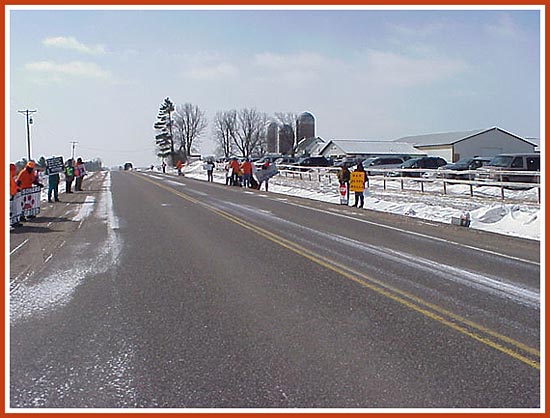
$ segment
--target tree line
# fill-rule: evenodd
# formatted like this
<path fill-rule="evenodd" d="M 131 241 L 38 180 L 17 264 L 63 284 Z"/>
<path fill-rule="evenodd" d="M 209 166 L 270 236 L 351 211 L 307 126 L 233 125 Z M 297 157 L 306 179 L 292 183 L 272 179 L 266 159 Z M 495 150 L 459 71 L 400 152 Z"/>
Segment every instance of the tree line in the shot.
<path fill-rule="evenodd" d="M 212 122 L 212 135 L 217 146 L 215 155 L 221 155 L 227 158 L 233 155 L 248 157 L 255 155 L 264 155 L 267 151 L 267 140 L 266 129 L 268 121 L 273 120 L 290 130 L 289 134 L 294 142 L 293 151 L 296 142 L 295 137 L 295 128 L 296 114 L 290 112 L 284 113 L 275 113 L 274 117 L 270 117 L 265 113 L 253 108 L 244 108 L 239 110 L 218 111 L 215 115 Z M 184 162 L 197 152 L 201 137 L 205 134 L 209 125 L 205 113 L 198 106 L 188 103 L 181 105 L 176 105 L 167 97 L 160 106 L 154 127 L 156 131 L 155 144 L 158 157 L 171 160 L 172 164 L 179 160 Z"/>

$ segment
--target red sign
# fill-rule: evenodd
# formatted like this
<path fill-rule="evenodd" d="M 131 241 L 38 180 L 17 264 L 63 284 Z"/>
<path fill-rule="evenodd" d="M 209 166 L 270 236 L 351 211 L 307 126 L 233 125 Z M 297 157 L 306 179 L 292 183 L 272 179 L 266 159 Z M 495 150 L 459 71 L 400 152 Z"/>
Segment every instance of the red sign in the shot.
<path fill-rule="evenodd" d="M 345 196 L 347 193 L 347 188 L 345 184 L 341 184 L 343 185 L 340 185 L 339 189 L 340 193 L 340 195 Z"/>

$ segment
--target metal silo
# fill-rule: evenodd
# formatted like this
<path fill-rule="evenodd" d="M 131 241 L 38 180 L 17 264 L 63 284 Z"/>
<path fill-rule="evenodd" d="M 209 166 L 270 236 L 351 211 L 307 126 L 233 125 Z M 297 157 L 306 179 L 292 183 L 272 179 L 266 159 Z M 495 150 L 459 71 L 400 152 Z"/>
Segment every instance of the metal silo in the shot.
<path fill-rule="evenodd" d="M 293 130 L 291 126 L 286 124 L 279 127 L 278 134 L 278 143 L 279 147 L 278 152 L 281 154 L 287 154 L 291 153 L 294 145 L 294 141 Z"/>
<path fill-rule="evenodd" d="M 266 139 L 267 153 L 277 153 L 277 144 L 278 130 L 279 126 L 278 126 L 277 122 L 272 121 L 267 125 L 266 134 Z"/>
<path fill-rule="evenodd" d="M 311 113 L 307 112 L 302 112 L 298 117 L 296 121 L 296 137 L 297 143 L 304 138 L 310 138 L 315 137 L 315 118 Z"/>

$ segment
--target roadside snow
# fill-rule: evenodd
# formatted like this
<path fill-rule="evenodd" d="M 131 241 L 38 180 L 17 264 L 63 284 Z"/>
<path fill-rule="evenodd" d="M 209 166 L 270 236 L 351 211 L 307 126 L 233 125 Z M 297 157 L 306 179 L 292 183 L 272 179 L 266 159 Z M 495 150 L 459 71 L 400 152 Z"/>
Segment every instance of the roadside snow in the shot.
<path fill-rule="evenodd" d="M 427 184 L 423 194 L 415 184 L 402 191 L 398 181 L 388 182 L 386 191 L 384 190 L 382 179 L 372 176 L 365 200 L 365 209 L 386 212 L 450 224 L 453 217 L 458 218 L 462 215 L 470 214 L 471 228 L 535 240 L 541 240 L 541 214 L 537 188 L 522 190 L 506 190 L 505 199 L 501 200 L 501 191 L 498 187 L 481 186 L 475 188 L 475 196 L 471 198 L 469 185 L 448 185 L 446 194 L 442 193 L 440 183 Z M 279 175 L 269 180 L 269 191 L 272 192 L 339 204 L 338 184 L 335 175 L 330 184 L 325 179 L 321 182 L 313 176 L 312 182 Z M 206 181 L 206 173 L 202 167 L 202 162 L 198 161 L 184 168 L 185 176 Z M 214 173 L 214 182 L 225 184 L 225 172 L 217 170 Z M 349 200 L 353 204 L 353 195 Z"/>

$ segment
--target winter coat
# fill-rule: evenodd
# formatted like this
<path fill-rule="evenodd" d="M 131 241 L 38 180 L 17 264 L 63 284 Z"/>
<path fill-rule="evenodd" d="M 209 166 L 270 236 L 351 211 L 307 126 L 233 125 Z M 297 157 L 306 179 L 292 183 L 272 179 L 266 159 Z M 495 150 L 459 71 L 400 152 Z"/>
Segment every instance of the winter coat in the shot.
<path fill-rule="evenodd" d="M 15 164 L 10 164 L 10 196 L 13 196 L 18 192 L 19 188 L 15 180 L 16 168 Z"/>
<path fill-rule="evenodd" d="M 252 174 L 252 165 L 250 161 L 244 161 L 241 166 L 241 167 L 243 174 Z"/>
<path fill-rule="evenodd" d="M 22 189 L 27 189 L 33 187 L 33 185 L 41 185 L 41 184 L 35 170 L 31 167 L 27 165 L 19 174 L 16 181 L 17 185 Z"/>

